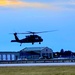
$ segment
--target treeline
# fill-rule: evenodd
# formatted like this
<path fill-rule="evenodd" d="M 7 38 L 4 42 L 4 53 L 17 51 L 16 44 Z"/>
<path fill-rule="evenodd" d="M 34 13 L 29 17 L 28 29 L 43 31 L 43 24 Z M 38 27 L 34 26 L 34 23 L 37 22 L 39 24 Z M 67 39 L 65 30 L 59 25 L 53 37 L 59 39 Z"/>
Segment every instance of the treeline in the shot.
<path fill-rule="evenodd" d="M 66 50 L 66 51 L 63 49 L 61 49 L 60 52 L 53 52 L 53 56 L 56 58 L 60 58 L 64 57 L 67 58 L 65 57 L 70 58 L 75 58 L 75 53 L 70 50 Z"/>

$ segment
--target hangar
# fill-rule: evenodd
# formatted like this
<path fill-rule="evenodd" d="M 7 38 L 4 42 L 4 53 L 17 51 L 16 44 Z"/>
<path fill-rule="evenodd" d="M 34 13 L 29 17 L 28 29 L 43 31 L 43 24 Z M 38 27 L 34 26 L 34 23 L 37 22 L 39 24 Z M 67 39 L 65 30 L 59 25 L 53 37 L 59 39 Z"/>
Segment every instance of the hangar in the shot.
<path fill-rule="evenodd" d="M 20 59 L 52 59 L 53 57 L 53 50 L 51 48 L 45 47 L 27 47 L 21 50 L 20 51 Z"/>

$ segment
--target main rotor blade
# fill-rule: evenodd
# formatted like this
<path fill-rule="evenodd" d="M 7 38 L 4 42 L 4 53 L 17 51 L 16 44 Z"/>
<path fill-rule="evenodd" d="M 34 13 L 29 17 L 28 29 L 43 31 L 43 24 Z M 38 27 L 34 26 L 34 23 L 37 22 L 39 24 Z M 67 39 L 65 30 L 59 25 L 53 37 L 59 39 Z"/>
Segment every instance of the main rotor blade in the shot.
<path fill-rule="evenodd" d="M 34 32 L 37 34 L 38 33 L 42 33 L 53 32 L 58 30 L 51 30 L 50 31 L 46 31 L 38 32 Z"/>
<path fill-rule="evenodd" d="M 8 33 L 11 34 L 16 34 L 14 33 L 18 34 L 15 32 L 13 33 Z"/>
<path fill-rule="evenodd" d="M 11 34 L 29 34 L 27 33 L 18 33 L 14 32 L 16 33 L 8 33 Z"/>
<path fill-rule="evenodd" d="M 36 32 L 28 31 L 25 33 L 18 33 L 14 32 L 17 34 L 34 34 L 32 35 L 42 33 L 52 32 L 57 31 L 59 30 L 49 30 L 51 31 L 46 31 Z M 9 34 L 13 34 L 15 33 L 11 33 Z"/>
<path fill-rule="evenodd" d="M 34 34 L 43 33 L 50 32 L 59 31 L 57 30 L 49 30 L 51 31 L 47 31 L 35 32 L 28 31 L 29 33 Z"/>
<path fill-rule="evenodd" d="M 14 32 L 17 34 L 31 34 L 29 33 L 18 33 Z M 13 33 L 8 33 L 11 34 L 15 34 Z"/>

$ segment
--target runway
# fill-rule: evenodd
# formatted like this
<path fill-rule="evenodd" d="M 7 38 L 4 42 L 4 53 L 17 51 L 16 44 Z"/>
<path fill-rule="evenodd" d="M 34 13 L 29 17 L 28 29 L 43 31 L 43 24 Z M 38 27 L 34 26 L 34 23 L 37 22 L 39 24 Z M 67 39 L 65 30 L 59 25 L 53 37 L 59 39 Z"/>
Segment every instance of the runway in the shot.
<path fill-rule="evenodd" d="M 24 64 L 0 64 L 0 67 L 6 67 L 19 66 L 75 66 L 75 63 L 26 63 Z"/>

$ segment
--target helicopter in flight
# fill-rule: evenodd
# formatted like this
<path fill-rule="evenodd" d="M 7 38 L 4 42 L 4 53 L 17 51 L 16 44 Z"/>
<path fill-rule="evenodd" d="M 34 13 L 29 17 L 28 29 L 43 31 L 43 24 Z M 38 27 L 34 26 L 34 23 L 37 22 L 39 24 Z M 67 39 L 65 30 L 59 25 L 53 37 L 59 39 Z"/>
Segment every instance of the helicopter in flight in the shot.
<path fill-rule="evenodd" d="M 22 44 L 23 43 L 32 43 L 32 45 L 37 42 L 38 42 L 40 45 L 42 41 L 43 43 L 43 40 L 41 36 L 35 34 L 41 33 L 52 32 L 57 30 L 50 30 L 52 31 L 47 31 L 37 32 L 33 32 L 29 31 L 25 33 L 18 33 L 14 32 L 16 33 L 12 33 L 10 34 L 14 34 L 15 40 L 11 40 L 11 42 L 16 42 L 20 43 L 20 47 Z M 29 34 L 31 35 L 27 35 L 25 38 L 21 39 L 18 38 L 17 34 Z"/>

